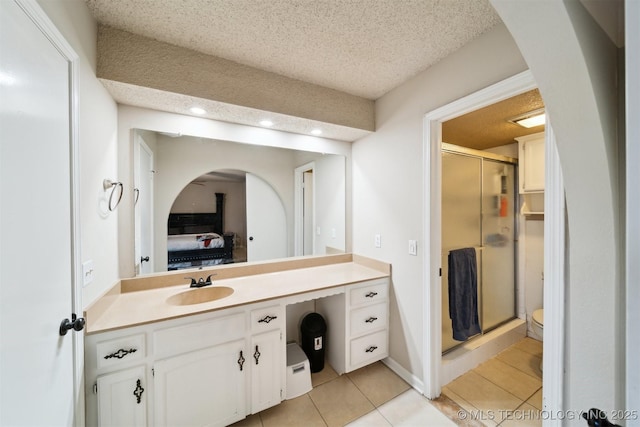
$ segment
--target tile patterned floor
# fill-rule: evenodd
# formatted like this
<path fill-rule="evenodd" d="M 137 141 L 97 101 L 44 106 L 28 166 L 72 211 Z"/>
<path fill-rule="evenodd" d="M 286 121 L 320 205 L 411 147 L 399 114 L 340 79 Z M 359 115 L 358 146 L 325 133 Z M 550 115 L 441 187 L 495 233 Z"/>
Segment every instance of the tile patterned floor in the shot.
<path fill-rule="evenodd" d="M 430 401 L 413 389 L 383 364 L 379 362 L 339 377 L 327 363 L 322 371 L 312 375 L 312 391 L 295 399 L 285 400 L 281 404 L 251 416 L 235 424 L 234 427 L 335 426 L 365 427 L 414 426 L 514 426 L 542 425 L 534 416 L 542 407 L 541 377 L 540 364 L 542 353 L 542 344 L 530 338 L 526 338 L 493 358 L 445 386 L 441 397 Z M 465 412 L 465 417 L 460 417 L 460 411 Z"/>
<path fill-rule="evenodd" d="M 442 389 L 443 395 L 451 399 L 467 411 L 467 417 L 478 420 L 488 426 L 540 426 L 542 423 L 539 415 L 542 408 L 542 372 L 540 368 L 542 357 L 542 343 L 531 338 L 525 338 L 474 369 L 457 378 Z"/>

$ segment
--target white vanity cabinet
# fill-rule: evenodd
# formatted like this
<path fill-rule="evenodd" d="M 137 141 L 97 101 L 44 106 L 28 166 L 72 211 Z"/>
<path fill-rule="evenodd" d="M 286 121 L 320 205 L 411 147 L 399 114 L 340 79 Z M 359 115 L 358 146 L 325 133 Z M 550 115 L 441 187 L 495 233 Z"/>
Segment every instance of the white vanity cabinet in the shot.
<path fill-rule="evenodd" d="M 283 329 L 285 322 L 284 305 L 275 301 L 268 304 L 254 304 L 222 310 L 87 336 L 85 353 L 87 426 L 224 426 L 243 419 L 247 415 L 280 403 L 285 372 Z"/>
<path fill-rule="evenodd" d="M 348 372 L 388 356 L 388 304 L 389 278 L 376 279 L 298 291 L 305 288 L 287 284 L 288 292 L 259 301 L 251 300 L 206 312 L 183 314 L 177 318 L 144 322 L 135 326 L 124 326 L 111 330 L 95 330 L 85 336 L 85 394 L 87 426 L 225 426 L 280 403 L 286 394 L 286 305 L 315 300 L 316 310 L 324 315 L 327 325 L 327 360 L 340 373 Z M 305 283 L 305 275 L 296 275 L 295 283 Z"/>
<path fill-rule="evenodd" d="M 147 426 L 148 404 L 148 387 L 146 363 L 146 338 L 144 333 L 134 333 L 128 331 L 124 333 L 115 334 L 111 333 L 88 337 L 85 355 L 85 364 L 92 380 L 86 382 L 86 404 L 88 413 L 94 414 L 89 425 L 96 425 L 101 427 L 112 426 Z"/>
<path fill-rule="evenodd" d="M 344 293 L 316 300 L 316 309 L 325 319 L 327 323 L 327 346 L 328 360 L 332 367 L 340 374 L 352 371 L 384 358 L 388 356 L 388 338 L 389 282 L 387 278 L 368 281 L 347 287 Z"/>
<path fill-rule="evenodd" d="M 246 347 L 246 315 L 244 311 L 231 311 L 225 310 L 212 315 L 212 318 L 153 331 L 154 359 L 153 363 L 154 383 L 154 426 L 224 426 L 244 418 L 246 414 L 246 384 L 249 358 Z"/>
<path fill-rule="evenodd" d="M 245 340 L 239 340 L 214 346 L 165 359 L 154 363 L 154 426 L 225 426 L 244 418 L 246 414 L 245 407 L 245 383 L 247 358 L 243 362 L 245 366 L 241 369 L 240 362 L 245 352 Z"/>

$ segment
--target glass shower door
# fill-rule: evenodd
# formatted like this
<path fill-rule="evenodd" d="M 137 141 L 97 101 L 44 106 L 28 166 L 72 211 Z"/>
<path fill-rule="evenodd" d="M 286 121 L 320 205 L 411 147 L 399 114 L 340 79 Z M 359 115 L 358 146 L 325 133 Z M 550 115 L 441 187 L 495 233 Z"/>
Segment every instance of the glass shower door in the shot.
<path fill-rule="evenodd" d="M 449 315 L 448 274 L 448 255 L 451 250 L 471 247 L 480 248 L 482 241 L 481 227 L 482 187 L 482 158 L 446 152 L 442 151 L 442 200 L 441 204 L 442 220 L 442 276 L 441 280 L 442 292 L 442 351 L 448 350 L 461 342 L 453 340 L 452 324 Z M 481 253 L 477 251 L 478 267 L 478 283 L 480 287 L 480 278 L 482 270 L 480 261 Z"/>
<path fill-rule="evenodd" d="M 483 236 L 482 275 L 481 313 L 481 322 L 483 331 L 489 330 L 515 317 L 515 250 L 514 237 L 515 211 L 513 205 L 515 201 L 515 165 L 483 158 L 483 197 L 482 232 Z"/>
<path fill-rule="evenodd" d="M 462 343 L 453 339 L 452 323 L 449 316 L 448 271 L 448 256 L 451 249 L 476 248 L 478 293 L 477 298 L 479 320 L 482 334 L 515 317 L 515 208 L 515 166 L 510 163 L 483 157 L 482 153 L 472 154 L 467 150 L 460 152 L 442 150 L 442 198 L 441 202 L 442 216 L 442 276 L 441 280 L 442 298 L 442 349 L 444 353 Z"/>

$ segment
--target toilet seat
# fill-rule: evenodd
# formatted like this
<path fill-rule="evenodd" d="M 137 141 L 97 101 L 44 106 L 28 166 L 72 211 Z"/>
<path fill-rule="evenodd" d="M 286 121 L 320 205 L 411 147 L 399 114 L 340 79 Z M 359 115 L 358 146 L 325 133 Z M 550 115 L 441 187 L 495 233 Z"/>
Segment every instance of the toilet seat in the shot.
<path fill-rule="evenodd" d="M 541 327 L 543 327 L 544 323 L 544 310 L 542 309 L 538 309 L 534 311 L 532 315 L 532 321 L 539 325 Z"/>

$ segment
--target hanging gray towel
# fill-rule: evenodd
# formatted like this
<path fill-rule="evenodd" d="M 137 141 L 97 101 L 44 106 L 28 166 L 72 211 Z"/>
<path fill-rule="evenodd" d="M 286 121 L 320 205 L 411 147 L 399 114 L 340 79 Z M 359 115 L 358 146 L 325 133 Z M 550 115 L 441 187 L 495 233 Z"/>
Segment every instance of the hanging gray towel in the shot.
<path fill-rule="evenodd" d="M 449 302 L 449 315 L 452 322 L 453 338 L 458 341 L 465 341 L 470 337 L 481 332 L 478 318 L 477 295 L 477 276 L 476 253 L 475 248 L 465 248 L 450 251 L 448 257 L 448 280 Z"/>

